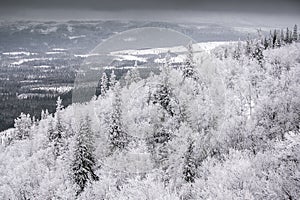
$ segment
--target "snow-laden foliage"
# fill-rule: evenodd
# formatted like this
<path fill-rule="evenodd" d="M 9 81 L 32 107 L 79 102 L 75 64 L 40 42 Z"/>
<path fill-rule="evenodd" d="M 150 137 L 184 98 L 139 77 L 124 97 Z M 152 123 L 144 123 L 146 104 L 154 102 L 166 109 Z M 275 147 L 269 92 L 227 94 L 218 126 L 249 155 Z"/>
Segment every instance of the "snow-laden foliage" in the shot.
<path fill-rule="evenodd" d="M 57 109 L 54 115 L 44 112 L 41 120 L 37 122 L 23 113 L 15 122 L 15 128 L 1 134 L 2 144 L 0 148 L 0 199 L 162 199 L 300 199 L 300 138 L 299 134 L 300 116 L 300 44 L 294 43 L 275 48 L 265 48 L 256 41 L 248 41 L 244 43 L 239 42 L 235 51 L 228 49 L 221 60 L 211 55 L 197 62 L 190 47 L 187 61 L 178 69 L 171 68 L 167 63 L 163 66 L 159 75 L 152 75 L 145 79 L 140 79 L 138 71 L 132 70 L 127 74 L 125 87 L 120 87 L 114 74 L 110 75 L 110 81 L 103 75 L 101 95 L 84 104 L 75 104 L 63 109 L 59 98 L 57 102 Z"/>

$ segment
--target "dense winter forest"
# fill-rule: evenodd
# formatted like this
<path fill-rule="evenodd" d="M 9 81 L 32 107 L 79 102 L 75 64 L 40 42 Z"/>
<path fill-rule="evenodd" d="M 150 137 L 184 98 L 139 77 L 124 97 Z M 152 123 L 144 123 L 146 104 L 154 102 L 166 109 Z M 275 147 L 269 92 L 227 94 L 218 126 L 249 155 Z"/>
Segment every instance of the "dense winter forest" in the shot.
<path fill-rule="evenodd" d="M 170 67 L 168 54 L 158 74 L 151 73 L 149 77 L 144 79 L 140 78 L 139 69 L 134 68 L 127 73 L 124 85 L 111 74 L 102 73 L 101 81 L 101 94 L 90 101 L 82 104 L 77 103 L 64 108 L 62 104 L 63 99 L 58 98 L 56 112 L 53 114 L 43 111 L 40 120 L 33 119 L 28 115 L 22 114 L 15 121 L 15 128 L 1 133 L 0 158 L 0 199 L 131 199 L 179 199 L 271 199 L 300 199 L 300 75 L 300 49 L 299 36 L 296 25 L 293 30 L 273 31 L 267 38 L 261 35 L 257 38 L 217 47 L 211 55 L 200 57 L 194 53 L 192 44 L 187 44 L 185 62 L 178 68 Z"/>

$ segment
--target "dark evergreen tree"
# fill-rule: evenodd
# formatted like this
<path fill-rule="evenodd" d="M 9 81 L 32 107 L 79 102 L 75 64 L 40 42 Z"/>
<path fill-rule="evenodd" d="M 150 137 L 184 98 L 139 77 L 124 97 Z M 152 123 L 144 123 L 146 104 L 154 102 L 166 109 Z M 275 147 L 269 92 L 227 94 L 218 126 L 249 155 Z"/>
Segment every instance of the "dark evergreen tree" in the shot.
<path fill-rule="evenodd" d="M 192 42 L 191 42 L 187 45 L 186 49 L 187 47 L 187 53 L 185 62 L 183 68 L 183 75 L 184 79 L 187 78 L 196 78 L 195 75 L 195 67 L 193 51 Z"/>
<path fill-rule="evenodd" d="M 258 62 L 261 66 L 262 66 L 264 58 L 263 53 L 263 48 L 261 44 L 260 43 L 256 43 L 255 48 L 254 46 L 253 56 Z"/>
<path fill-rule="evenodd" d="M 162 124 L 158 125 L 160 126 L 154 133 L 151 143 L 152 144 L 151 148 L 152 153 L 154 151 L 155 163 L 157 166 L 158 167 L 162 167 L 164 170 L 164 164 L 166 161 L 168 157 L 168 142 L 170 141 L 171 137 L 171 135 L 168 129 L 166 129 Z"/>
<path fill-rule="evenodd" d="M 233 53 L 233 58 L 237 60 L 239 60 L 241 56 L 241 52 L 242 54 L 241 49 L 241 44 L 240 40 L 239 40 L 236 48 Z"/>
<path fill-rule="evenodd" d="M 228 50 L 229 49 L 225 48 L 224 53 L 224 57 L 225 59 L 228 58 Z"/>
<path fill-rule="evenodd" d="M 193 183 L 195 181 L 196 171 L 196 161 L 194 153 L 194 141 L 189 138 L 188 141 L 188 147 L 184 157 L 183 176 L 185 181 L 189 183 Z"/>
<path fill-rule="evenodd" d="M 76 195 L 78 195 L 82 192 L 89 182 L 96 181 L 99 179 L 95 172 L 96 160 L 94 154 L 94 137 L 91 129 L 90 120 L 88 116 L 84 119 L 81 119 L 79 132 L 75 136 L 74 155 L 71 168 L 72 170 L 73 180 L 77 187 Z"/>
<path fill-rule="evenodd" d="M 291 42 L 290 37 L 290 32 L 288 28 L 287 27 L 286 32 L 285 43 L 290 43 Z"/>
<path fill-rule="evenodd" d="M 297 25 L 295 24 L 293 32 L 293 39 L 292 37 L 293 41 L 297 41 L 298 39 L 297 29 Z"/>
<path fill-rule="evenodd" d="M 291 30 L 290 33 L 290 37 L 289 35 L 290 41 L 289 43 L 292 43 L 293 41 L 293 34 Z"/>
<path fill-rule="evenodd" d="M 266 49 L 270 46 L 269 45 L 267 38 L 265 36 L 264 41 L 264 49 Z"/>
<path fill-rule="evenodd" d="M 124 127 L 122 123 L 122 111 L 121 107 L 122 103 L 121 99 L 120 86 L 118 82 L 115 86 L 113 103 L 113 107 L 110 119 L 109 129 L 108 134 L 109 132 L 109 137 L 111 153 L 117 150 L 121 150 L 125 149 L 128 144 L 128 140 L 127 135 L 124 129 Z"/>
<path fill-rule="evenodd" d="M 246 56 L 250 56 L 252 51 L 251 45 L 251 41 L 249 36 L 248 34 L 246 42 L 245 51 Z"/>
<path fill-rule="evenodd" d="M 157 113 L 159 116 L 159 120 L 155 122 L 153 135 L 147 139 L 147 144 L 153 160 L 156 167 L 166 171 L 167 168 L 167 163 L 169 155 L 169 141 L 171 140 L 172 132 L 171 128 L 166 124 L 166 122 L 168 115 L 164 109 L 160 108 Z"/>
<path fill-rule="evenodd" d="M 157 84 L 155 93 L 154 94 L 152 103 L 160 105 L 170 116 L 173 116 L 174 115 L 173 102 L 172 100 L 173 96 L 173 90 L 169 82 L 170 72 L 170 67 L 168 59 L 168 55 L 166 58 L 166 64 L 162 66 L 161 70 L 160 79 L 161 79 L 159 84 Z"/>
<path fill-rule="evenodd" d="M 113 89 L 117 82 L 116 80 L 116 76 L 113 69 L 110 76 L 109 88 L 112 89 Z"/>
<path fill-rule="evenodd" d="M 167 111 L 170 116 L 174 116 L 174 111 L 172 103 L 172 89 L 169 83 L 168 77 L 164 77 L 163 79 L 164 79 L 162 83 L 158 84 L 157 87 L 155 94 L 154 92 L 153 104 L 158 104 L 166 111 Z"/>
<path fill-rule="evenodd" d="M 105 96 L 106 92 L 107 94 L 108 86 L 108 80 L 107 76 L 105 72 L 103 72 L 103 74 L 101 78 L 100 88 L 101 96 Z"/>
<path fill-rule="evenodd" d="M 53 142 L 54 130 L 53 119 L 52 116 L 49 120 L 48 124 L 47 135 L 48 139 L 50 143 Z"/>
<path fill-rule="evenodd" d="M 55 158 L 61 155 L 61 151 L 63 147 L 63 135 L 64 129 L 62 124 L 61 113 L 63 107 L 62 105 L 62 101 L 60 97 L 58 97 L 56 105 L 55 122 L 54 128 L 52 131 L 52 125 L 48 127 L 48 137 L 51 144 L 52 146 L 53 144 L 53 153 L 55 157 Z"/>
<path fill-rule="evenodd" d="M 285 41 L 284 34 L 284 32 L 282 28 L 281 30 L 280 37 L 281 45 L 283 45 Z"/>
<path fill-rule="evenodd" d="M 159 105 L 158 113 L 159 119 L 155 124 L 155 130 L 153 134 L 152 138 L 149 139 L 148 143 L 150 147 L 150 150 L 154 159 L 156 166 L 161 168 L 161 169 L 165 170 L 166 165 L 165 164 L 167 160 L 168 156 L 168 143 L 171 138 L 171 127 L 168 126 L 166 122 L 171 117 L 175 117 L 174 105 L 174 101 L 173 90 L 169 82 L 170 72 L 170 68 L 168 60 L 166 60 L 166 64 L 161 68 L 161 76 L 160 74 L 161 80 L 159 84 L 158 84 L 155 92 L 153 96 L 153 104 Z"/>
<path fill-rule="evenodd" d="M 273 35 L 272 36 L 272 46 L 273 48 L 277 46 L 277 32 L 275 28 Z"/>
<path fill-rule="evenodd" d="M 171 94 L 172 92 L 170 86 L 166 84 L 159 84 L 156 93 L 154 95 L 154 100 L 153 102 L 154 104 L 159 103 L 162 107 L 163 108 L 172 116 L 173 114 L 171 106 Z"/>

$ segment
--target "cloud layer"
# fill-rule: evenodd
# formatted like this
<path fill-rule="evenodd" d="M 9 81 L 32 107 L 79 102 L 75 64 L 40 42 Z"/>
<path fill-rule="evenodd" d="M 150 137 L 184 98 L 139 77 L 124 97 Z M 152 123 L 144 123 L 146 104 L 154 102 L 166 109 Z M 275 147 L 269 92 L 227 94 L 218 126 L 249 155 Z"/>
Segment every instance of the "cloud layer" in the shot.
<path fill-rule="evenodd" d="M 66 9 L 86 9 L 104 11 L 129 10 L 139 10 L 143 9 L 152 10 L 187 10 L 210 11 L 229 11 L 252 12 L 290 12 L 298 13 L 300 10 L 300 2 L 296 0 L 263 0 L 265 1 L 257 0 L 250 0 L 246 1 L 240 0 L 228 0 L 224 1 L 218 0 L 124 0 L 120 1 L 114 0 L 87 0 L 83 1 L 75 0 L 52 0 L 48 1 L 36 0 L 1 0 L 1 8 L 12 8 L 16 9 L 29 8 L 34 8 L 51 9 L 55 8 Z"/>

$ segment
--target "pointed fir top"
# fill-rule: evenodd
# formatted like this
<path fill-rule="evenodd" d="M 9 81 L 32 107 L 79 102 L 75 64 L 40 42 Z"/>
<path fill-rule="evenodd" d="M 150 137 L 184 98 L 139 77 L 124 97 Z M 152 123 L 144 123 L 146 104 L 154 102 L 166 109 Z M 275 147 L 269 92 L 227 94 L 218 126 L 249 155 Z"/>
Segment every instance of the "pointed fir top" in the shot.
<path fill-rule="evenodd" d="M 114 87 L 117 81 L 116 80 L 116 76 L 114 72 L 114 70 L 112 70 L 110 78 L 110 86 L 113 87 Z"/>
<path fill-rule="evenodd" d="M 61 96 L 59 96 L 56 102 L 56 111 L 59 111 L 63 109 L 62 103 L 62 99 L 59 97 Z"/>

